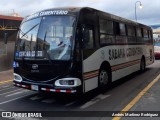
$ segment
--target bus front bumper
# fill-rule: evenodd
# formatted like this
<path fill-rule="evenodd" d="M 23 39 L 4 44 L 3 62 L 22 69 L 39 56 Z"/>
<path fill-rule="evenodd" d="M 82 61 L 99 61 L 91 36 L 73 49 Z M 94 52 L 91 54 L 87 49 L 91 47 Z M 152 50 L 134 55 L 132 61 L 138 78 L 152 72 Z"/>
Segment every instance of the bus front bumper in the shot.
<path fill-rule="evenodd" d="M 48 83 L 36 82 L 32 82 L 24 80 L 23 79 L 20 75 L 14 73 L 14 79 L 13 83 L 15 86 L 31 90 L 38 91 L 52 92 L 61 93 L 77 93 L 78 91 L 78 94 L 81 90 L 81 88 L 82 88 L 80 79 L 76 78 L 65 78 L 59 79 L 54 82 L 53 83 L 55 84 Z"/>
<path fill-rule="evenodd" d="M 69 88 L 65 87 L 56 87 L 54 88 L 48 85 L 39 84 L 41 85 L 36 84 L 22 83 L 24 82 L 18 83 L 20 82 L 12 81 L 15 83 L 13 83 L 15 86 L 31 90 L 36 91 L 52 92 L 59 93 L 76 93 L 80 91 L 80 87 Z"/>

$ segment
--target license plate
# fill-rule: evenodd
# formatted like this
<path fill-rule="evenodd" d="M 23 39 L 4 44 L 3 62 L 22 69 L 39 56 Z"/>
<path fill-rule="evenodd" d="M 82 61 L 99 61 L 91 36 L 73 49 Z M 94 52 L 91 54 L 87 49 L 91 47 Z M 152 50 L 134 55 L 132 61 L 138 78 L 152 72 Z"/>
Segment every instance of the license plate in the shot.
<path fill-rule="evenodd" d="M 38 91 L 38 85 L 31 85 L 31 90 L 35 90 Z"/>

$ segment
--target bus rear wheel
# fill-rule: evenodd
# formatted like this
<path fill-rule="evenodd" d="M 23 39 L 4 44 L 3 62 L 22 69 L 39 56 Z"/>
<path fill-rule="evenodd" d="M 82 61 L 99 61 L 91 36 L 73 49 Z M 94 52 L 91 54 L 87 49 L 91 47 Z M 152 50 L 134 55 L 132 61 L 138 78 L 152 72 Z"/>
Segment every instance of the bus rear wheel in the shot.
<path fill-rule="evenodd" d="M 99 81 L 98 86 L 100 91 L 103 91 L 108 89 L 110 82 L 110 78 L 109 71 L 107 71 L 107 70 L 102 68 L 101 70 L 100 68 L 99 77 Z"/>
<path fill-rule="evenodd" d="M 140 64 L 140 72 L 144 72 L 146 68 L 145 60 L 146 59 L 142 58 Z"/>

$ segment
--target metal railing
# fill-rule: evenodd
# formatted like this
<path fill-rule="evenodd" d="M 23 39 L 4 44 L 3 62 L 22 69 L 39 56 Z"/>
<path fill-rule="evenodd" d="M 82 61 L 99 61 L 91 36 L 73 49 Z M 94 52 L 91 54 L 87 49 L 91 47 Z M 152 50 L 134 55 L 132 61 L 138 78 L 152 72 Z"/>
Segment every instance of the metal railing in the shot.
<path fill-rule="evenodd" d="M 0 10 L 0 15 L 9 16 L 21 17 L 18 13 L 13 10 L 15 9 L 10 9 L 12 10 Z"/>

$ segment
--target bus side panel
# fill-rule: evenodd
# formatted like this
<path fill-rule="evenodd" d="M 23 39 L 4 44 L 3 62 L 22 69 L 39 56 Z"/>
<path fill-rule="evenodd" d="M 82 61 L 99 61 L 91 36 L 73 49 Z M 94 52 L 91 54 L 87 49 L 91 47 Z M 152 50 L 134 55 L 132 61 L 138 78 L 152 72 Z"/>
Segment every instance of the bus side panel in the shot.
<path fill-rule="evenodd" d="M 140 70 L 140 65 L 142 57 L 143 55 L 145 58 L 146 66 L 152 64 L 154 61 L 153 46 L 151 45 L 124 45 L 120 46 L 112 46 L 112 48 L 110 48 L 114 51 L 115 50 L 119 50 L 123 48 L 124 48 L 125 52 L 125 57 L 123 58 L 118 59 L 114 59 L 115 56 L 114 56 L 112 52 L 112 58 L 113 56 L 112 60 L 108 61 L 111 63 L 112 69 L 112 81 L 114 81 L 121 78 L 126 76 L 130 74 L 139 70 Z"/>
<path fill-rule="evenodd" d="M 87 92 L 93 89 L 98 87 L 98 77 L 96 77 L 86 80 L 85 81 L 85 92 Z"/>
<path fill-rule="evenodd" d="M 86 59 L 83 62 L 83 68 L 85 84 L 85 92 L 86 92 L 95 88 L 98 87 L 98 78 L 99 70 L 101 65 L 104 61 L 108 61 L 111 66 L 112 74 L 112 81 L 114 81 L 130 74 L 136 71 L 140 70 L 140 63 L 143 55 L 145 57 L 146 61 L 146 65 L 153 63 L 153 46 L 151 45 L 145 46 L 147 45 L 112 45 L 114 46 L 109 46 L 103 47 L 99 49 L 92 54 Z"/>
<path fill-rule="evenodd" d="M 139 70 L 140 66 L 140 63 L 136 64 L 132 66 L 127 67 L 116 71 L 112 71 L 112 81 L 116 81 L 116 80 L 126 76 L 134 72 Z"/>
<path fill-rule="evenodd" d="M 130 74 L 136 71 L 140 70 L 140 64 L 141 58 L 143 54 L 143 46 L 139 45 L 114 45 L 108 48 L 109 50 L 108 49 L 109 63 L 111 64 L 112 74 L 112 81 L 114 81 Z"/>
<path fill-rule="evenodd" d="M 98 87 L 98 79 L 99 69 L 101 64 L 104 59 L 102 59 L 103 55 L 102 57 L 101 50 L 103 49 L 100 49 L 96 51 L 86 59 L 83 61 L 83 75 L 85 82 L 85 92 L 86 92 Z"/>

